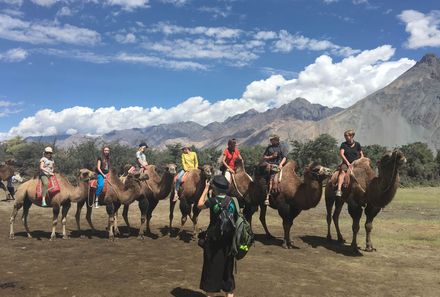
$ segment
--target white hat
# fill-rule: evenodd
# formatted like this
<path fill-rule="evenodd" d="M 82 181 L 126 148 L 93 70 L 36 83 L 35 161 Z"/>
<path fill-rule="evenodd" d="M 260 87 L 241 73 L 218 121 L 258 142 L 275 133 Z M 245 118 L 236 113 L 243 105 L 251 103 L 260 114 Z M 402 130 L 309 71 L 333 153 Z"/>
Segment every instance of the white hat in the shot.
<path fill-rule="evenodd" d="M 50 147 L 46 147 L 44 150 L 45 153 L 53 153 L 53 149 Z"/>

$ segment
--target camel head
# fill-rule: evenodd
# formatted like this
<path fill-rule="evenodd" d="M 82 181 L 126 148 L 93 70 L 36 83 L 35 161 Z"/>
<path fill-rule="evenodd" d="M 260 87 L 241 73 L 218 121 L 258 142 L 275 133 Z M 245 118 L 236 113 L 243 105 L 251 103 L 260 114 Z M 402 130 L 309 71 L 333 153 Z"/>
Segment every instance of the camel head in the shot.
<path fill-rule="evenodd" d="M 145 181 L 149 179 L 149 177 L 147 173 L 145 172 L 137 172 L 135 173 L 128 173 L 127 178 L 134 179 L 132 180 L 139 181 Z"/>
<path fill-rule="evenodd" d="M 82 168 L 84 169 L 80 169 L 78 175 L 79 180 L 83 182 L 87 182 L 93 179 L 97 179 L 97 175 L 95 172 L 88 169 Z"/>
<path fill-rule="evenodd" d="M 198 168 L 201 170 L 201 171 L 204 176 L 205 174 L 206 179 L 210 179 L 214 172 L 214 170 L 213 166 L 209 165 L 204 165 Z"/>
<path fill-rule="evenodd" d="M 304 176 L 308 175 L 313 179 L 318 181 L 321 182 L 332 175 L 333 171 L 329 168 L 323 166 L 315 162 L 314 162 L 307 166 L 304 172 Z"/>
<path fill-rule="evenodd" d="M 257 176 L 265 176 L 269 174 L 270 172 L 270 164 L 264 161 L 259 163 L 254 167 L 254 175 Z"/>
<path fill-rule="evenodd" d="M 173 175 L 177 174 L 177 166 L 178 165 L 171 163 L 164 165 L 165 171 L 166 171 L 171 174 Z"/>
<path fill-rule="evenodd" d="M 406 159 L 404 155 L 400 150 L 396 149 L 396 150 L 388 152 L 377 162 L 378 167 L 380 172 L 383 171 L 396 169 L 395 167 L 399 168 L 404 164 L 406 163 Z"/>

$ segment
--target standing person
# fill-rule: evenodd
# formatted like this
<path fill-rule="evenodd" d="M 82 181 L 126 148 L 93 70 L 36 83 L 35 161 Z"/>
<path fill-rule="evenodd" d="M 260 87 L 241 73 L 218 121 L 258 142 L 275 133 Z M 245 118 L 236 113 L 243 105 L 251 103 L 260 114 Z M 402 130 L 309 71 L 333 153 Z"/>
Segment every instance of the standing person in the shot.
<path fill-rule="evenodd" d="M 348 171 L 352 172 L 353 168 L 352 163 L 356 160 L 364 157 L 363 152 L 361 146 L 359 142 L 354 141 L 355 132 L 352 130 L 348 130 L 344 132 L 344 136 L 346 141 L 341 144 L 340 149 L 340 155 L 342 159 L 342 164 L 340 164 L 339 168 L 338 185 L 336 193 L 337 198 L 342 196 L 342 187 L 345 178 Z"/>
<path fill-rule="evenodd" d="M 280 139 L 278 135 L 271 135 L 269 141 L 270 139 L 270 145 L 266 149 L 263 155 L 263 159 L 268 163 L 270 167 L 270 171 L 268 183 L 268 192 L 266 196 L 265 204 L 269 206 L 269 195 L 272 190 L 273 186 L 273 178 L 282 168 L 286 162 L 286 157 L 280 144 Z"/>
<path fill-rule="evenodd" d="M 46 147 L 44 150 L 43 156 L 40 160 L 40 167 L 39 165 L 40 172 L 39 176 L 42 183 L 42 202 L 41 206 L 45 207 L 47 206 L 46 201 L 46 196 L 48 192 L 49 180 L 50 177 L 55 175 L 54 174 L 55 164 L 53 158 L 53 149 L 50 147 Z"/>
<path fill-rule="evenodd" d="M 231 198 L 226 195 L 229 188 L 229 183 L 224 176 L 218 175 L 213 177 L 211 185 L 207 182 L 204 190 L 198 202 L 198 208 L 203 209 L 210 208 L 210 222 L 206 232 L 206 236 L 203 248 L 204 249 L 202 275 L 201 277 L 200 288 L 205 291 L 207 297 L 215 296 L 219 291 L 224 291 L 226 297 L 234 297 L 235 281 L 233 273 L 234 263 L 234 258 L 231 254 L 231 249 L 234 232 L 234 228 L 232 224 L 228 227 L 222 226 L 222 220 L 220 216 L 224 209 L 235 221 L 237 211 Z M 210 187 L 212 190 L 212 197 L 207 198 Z"/>
<path fill-rule="evenodd" d="M 148 161 L 147 163 L 145 152 L 148 147 L 148 145 L 144 142 L 143 142 L 139 144 L 139 148 L 136 154 L 137 165 L 139 166 L 140 170 L 140 172 L 142 172 L 146 170 L 148 165 Z"/>
<path fill-rule="evenodd" d="M 181 157 L 182 169 L 178 174 L 176 179 L 174 201 L 178 201 L 178 191 L 183 177 L 185 173 L 198 168 L 198 160 L 196 152 L 192 152 L 189 146 L 185 146 L 183 147 L 182 148 L 182 152 Z"/>
<path fill-rule="evenodd" d="M 95 195 L 95 208 L 99 208 L 98 198 L 101 195 L 104 188 L 106 176 L 109 173 L 110 169 L 110 148 L 108 147 L 104 147 L 102 151 L 102 155 L 97 159 L 96 174 L 97 172 L 97 187 Z"/>
<path fill-rule="evenodd" d="M 233 138 L 228 141 L 228 147 L 224 150 L 222 158 L 222 167 L 224 168 L 223 173 L 226 178 L 230 184 L 232 178 L 232 174 L 235 174 L 235 163 L 237 159 L 240 159 L 243 163 L 243 167 L 244 165 L 243 159 L 242 157 L 240 153 L 240 152 L 236 146 L 236 139 Z"/>

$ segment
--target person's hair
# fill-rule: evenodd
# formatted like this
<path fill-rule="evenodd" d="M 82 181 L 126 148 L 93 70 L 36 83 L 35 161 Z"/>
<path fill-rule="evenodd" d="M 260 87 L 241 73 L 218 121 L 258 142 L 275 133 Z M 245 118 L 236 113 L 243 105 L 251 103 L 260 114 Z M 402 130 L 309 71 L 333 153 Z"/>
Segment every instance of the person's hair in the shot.
<path fill-rule="evenodd" d="M 347 129 L 344 133 L 344 136 L 355 136 L 355 134 L 354 130 L 350 129 L 348 131 Z"/>
<path fill-rule="evenodd" d="M 234 138 L 230 139 L 228 141 L 228 147 L 230 147 L 234 145 L 236 145 L 236 139 Z"/>
<path fill-rule="evenodd" d="M 109 149 L 109 150 L 111 149 L 107 146 L 104 146 L 102 149 L 101 154 L 102 152 L 102 156 L 106 156 L 105 155 L 104 153 L 105 149 Z"/>

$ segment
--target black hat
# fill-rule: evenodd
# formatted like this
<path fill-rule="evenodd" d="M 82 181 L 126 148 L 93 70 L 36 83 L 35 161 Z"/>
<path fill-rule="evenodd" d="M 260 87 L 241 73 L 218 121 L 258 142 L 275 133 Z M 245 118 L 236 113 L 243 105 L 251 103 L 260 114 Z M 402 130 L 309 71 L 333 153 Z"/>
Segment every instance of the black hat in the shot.
<path fill-rule="evenodd" d="M 141 147 L 146 146 L 144 147 L 148 148 L 148 146 L 145 142 L 141 142 L 139 145 L 139 147 Z"/>
<path fill-rule="evenodd" d="M 229 183 L 227 179 L 222 175 L 217 175 L 212 178 L 212 185 L 220 189 L 224 190 L 228 190 L 229 188 Z"/>

